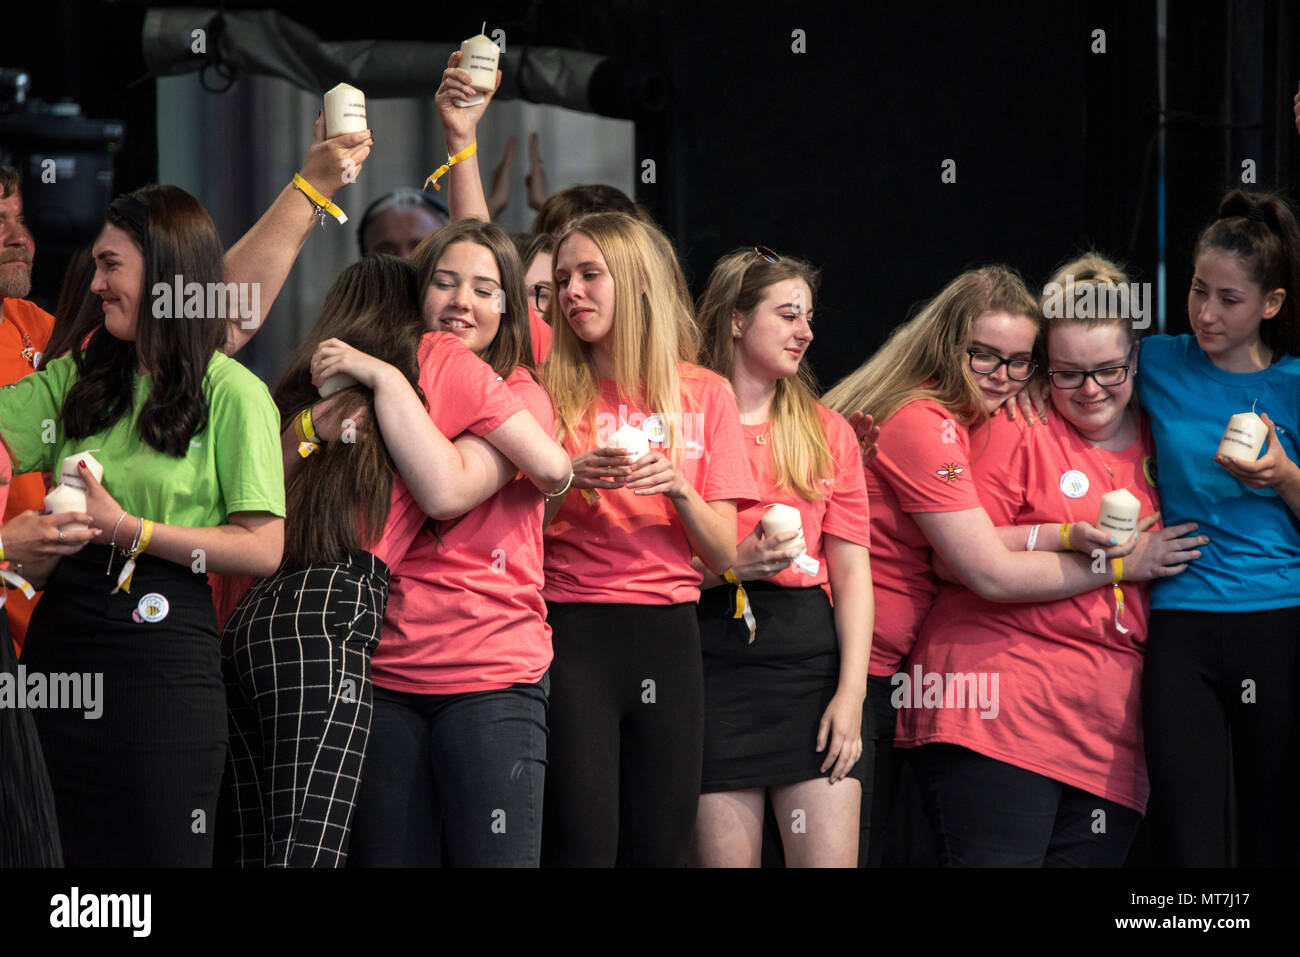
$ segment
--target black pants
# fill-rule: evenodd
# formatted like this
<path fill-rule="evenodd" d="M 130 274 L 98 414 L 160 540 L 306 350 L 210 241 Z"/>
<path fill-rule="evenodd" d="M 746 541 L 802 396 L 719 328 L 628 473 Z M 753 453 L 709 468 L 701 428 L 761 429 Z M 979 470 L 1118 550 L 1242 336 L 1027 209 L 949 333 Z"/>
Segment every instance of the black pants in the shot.
<path fill-rule="evenodd" d="M 551 603 L 549 609 L 555 656 L 552 666 L 551 731 L 546 793 L 543 862 L 546 866 L 684 866 L 698 810 L 703 742 L 703 684 L 701 651 L 695 604 L 661 605 Z"/>
<path fill-rule="evenodd" d="M 504 689 L 436 695 L 399 692 L 377 686 L 374 690 L 375 713 L 365 775 L 358 799 L 350 864 L 359 867 L 439 867 L 444 857 L 450 867 L 539 867 L 542 824 L 542 799 L 546 778 L 547 746 L 546 714 L 549 679 L 546 675 L 536 684 L 518 683 Z"/>
<path fill-rule="evenodd" d="M 138 560 L 130 593 L 111 594 L 122 562 L 120 556 L 107 576 L 108 546 L 90 545 L 60 561 L 31 620 L 21 659 L 30 672 L 102 674 L 102 714 L 94 719 L 73 708 L 45 709 L 34 713 L 55 797 L 65 860 L 71 867 L 212 866 L 216 809 L 227 745 L 227 721 L 213 602 L 206 578 L 183 566 L 145 554 Z"/>
<path fill-rule="evenodd" d="M 898 791 L 901 766 L 894 748 L 896 713 L 890 702 L 892 688 L 890 676 L 869 675 L 864 706 L 863 739 L 864 750 L 860 761 L 865 767 L 860 820 L 859 853 L 859 867 L 879 867 L 883 866 L 893 803 Z"/>
<path fill-rule="evenodd" d="M 1143 679 L 1144 738 L 1151 788 L 1151 821 L 1159 864 L 1166 866 L 1294 866 L 1297 862 L 1296 806 L 1300 795 L 1297 771 L 1297 707 L 1300 628 L 1300 607 L 1246 613 L 1217 613 L 1204 611 L 1152 610 Z M 1235 831 L 1237 847 L 1234 861 L 1230 837 Z"/>
<path fill-rule="evenodd" d="M 370 657 L 378 643 L 389 578 L 387 565 L 368 552 L 350 561 L 286 570 L 255 583 L 233 612 L 221 636 L 222 661 L 229 708 L 230 748 L 222 799 L 219 863 L 248 867 L 338 867 L 346 862 L 350 826 L 358 783 L 362 775 L 371 720 Z"/>
<path fill-rule="evenodd" d="M 911 749 L 910 759 L 920 779 L 926 811 L 933 827 L 940 866 L 949 867 L 1120 867 L 1124 862 L 1142 816 L 1137 811 L 1050 778 L 955 745 L 933 744 Z"/>

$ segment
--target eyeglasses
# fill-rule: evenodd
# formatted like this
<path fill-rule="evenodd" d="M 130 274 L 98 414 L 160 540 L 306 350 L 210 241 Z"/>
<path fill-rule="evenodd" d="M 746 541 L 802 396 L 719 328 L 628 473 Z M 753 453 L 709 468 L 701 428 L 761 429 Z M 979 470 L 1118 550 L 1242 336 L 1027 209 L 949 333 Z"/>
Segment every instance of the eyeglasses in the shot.
<path fill-rule="evenodd" d="M 535 306 L 538 313 L 544 313 L 550 300 L 552 292 L 550 284 L 540 282 L 532 284 L 529 288 L 529 297 Z"/>
<path fill-rule="evenodd" d="M 1048 370 L 1047 374 L 1053 386 L 1060 389 L 1069 390 L 1081 388 L 1087 378 L 1092 378 L 1097 385 L 1103 387 L 1111 387 L 1123 384 L 1128 378 L 1130 363 L 1122 365 L 1089 370 Z"/>
<path fill-rule="evenodd" d="M 754 246 L 754 252 L 756 255 L 770 264 L 774 264 L 780 262 L 780 256 L 766 246 Z"/>
<path fill-rule="evenodd" d="M 975 372 L 982 375 L 990 375 L 996 372 L 1004 364 L 1007 368 L 1007 376 L 1014 381 L 1026 381 L 1032 377 L 1037 367 L 1037 363 L 1031 360 L 1021 359 L 1005 359 L 995 355 L 968 349 L 968 353 L 970 368 Z"/>

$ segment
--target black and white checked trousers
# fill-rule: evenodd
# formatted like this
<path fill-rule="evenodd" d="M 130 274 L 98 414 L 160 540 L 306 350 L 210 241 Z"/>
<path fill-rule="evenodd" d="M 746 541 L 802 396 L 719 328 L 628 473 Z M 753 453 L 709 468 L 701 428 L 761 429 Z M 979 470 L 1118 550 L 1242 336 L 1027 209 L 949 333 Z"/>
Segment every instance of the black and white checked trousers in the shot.
<path fill-rule="evenodd" d="M 378 643 L 389 581 L 387 565 L 368 552 L 349 561 L 284 571 L 255 583 L 233 612 L 221 636 L 222 663 L 229 708 L 230 748 L 222 797 L 219 864 L 247 867 L 342 867 L 346 862 L 350 826 L 373 712 L 369 660 Z"/>

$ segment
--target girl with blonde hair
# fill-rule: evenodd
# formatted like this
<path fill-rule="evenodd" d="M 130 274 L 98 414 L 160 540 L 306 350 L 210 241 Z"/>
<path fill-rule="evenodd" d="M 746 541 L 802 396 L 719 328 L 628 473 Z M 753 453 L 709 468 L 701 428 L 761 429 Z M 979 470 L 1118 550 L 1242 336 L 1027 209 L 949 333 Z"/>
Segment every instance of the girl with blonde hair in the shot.
<path fill-rule="evenodd" d="M 735 564 L 736 508 L 757 498 L 742 452 L 744 441 L 734 398 L 726 379 L 696 365 L 697 335 L 681 271 L 667 238 L 624 213 L 597 213 L 575 220 L 557 238 L 554 272 L 556 294 L 547 308 L 554 339 L 545 374 L 561 440 L 573 458 L 573 489 L 548 509 L 544 586 L 554 646 L 543 858 L 546 864 L 680 866 L 685 862 L 699 799 L 703 730 L 700 643 L 696 612 L 702 573 L 691 565 L 693 553 L 716 575 Z"/>
<path fill-rule="evenodd" d="M 759 866 L 765 799 L 770 795 L 778 821 L 789 822 L 799 808 L 806 813 L 807 829 L 781 829 L 789 866 L 854 866 L 857 861 L 858 821 L 862 789 L 861 730 L 872 619 L 867 492 L 854 431 L 842 417 L 817 403 L 815 383 L 805 357 L 812 340 L 813 297 L 819 276 L 809 264 L 759 247 L 735 251 L 718 261 L 700 304 L 699 320 L 707 338 L 707 366 L 730 379 L 737 396 L 749 465 L 762 500 L 739 514 L 737 560 L 727 580 L 706 571 L 699 615 L 705 667 L 705 762 L 693 858 L 705 866 Z M 802 530 L 765 535 L 762 518 L 773 505 L 796 510 Z M 737 599 L 750 604 L 755 628 L 733 617 Z"/>

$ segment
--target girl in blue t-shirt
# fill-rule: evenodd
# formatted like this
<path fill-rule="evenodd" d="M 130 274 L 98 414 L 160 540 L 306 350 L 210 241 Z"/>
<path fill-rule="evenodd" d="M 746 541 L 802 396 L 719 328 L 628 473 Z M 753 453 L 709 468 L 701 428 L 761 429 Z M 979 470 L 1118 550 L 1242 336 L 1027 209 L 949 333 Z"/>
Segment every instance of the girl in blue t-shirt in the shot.
<path fill-rule="evenodd" d="M 1292 211 L 1277 197 L 1233 191 L 1220 204 L 1218 218 L 1199 237 L 1187 303 L 1193 335 L 1149 337 L 1141 345 L 1140 398 L 1151 418 L 1165 523 L 1196 521 L 1210 542 L 1183 575 L 1158 581 L 1154 587 L 1143 686 L 1145 745 L 1151 784 L 1150 821 L 1163 863 L 1178 866 L 1224 866 L 1232 863 L 1230 834 L 1236 830 L 1236 863 L 1243 866 L 1295 864 L 1297 855 L 1297 675 L 1300 623 L 1300 455 L 1295 439 L 1300 423 L 1300 232 Z M 1253 411 L 1260 414 L 1267 441 L 1261 458 L 1232 458 L 1216 453 L 1231 415 Z M 1234 823 L 1228 824 L 1230 784 L 1236 793 Z"/>

